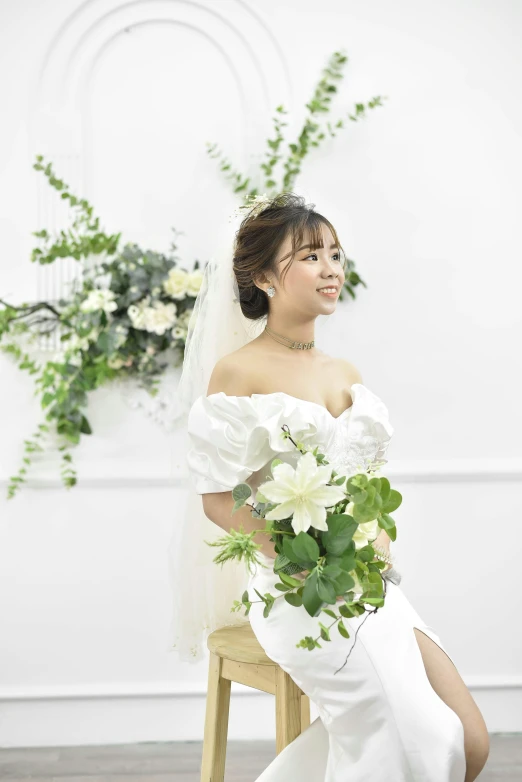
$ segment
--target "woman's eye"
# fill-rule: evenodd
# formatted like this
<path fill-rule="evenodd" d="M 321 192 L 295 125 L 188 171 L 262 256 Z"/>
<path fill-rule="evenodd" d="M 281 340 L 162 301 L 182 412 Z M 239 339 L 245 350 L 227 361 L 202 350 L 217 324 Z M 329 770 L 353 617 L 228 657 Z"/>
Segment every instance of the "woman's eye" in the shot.
<path fill-rule="evenodd" d="M 317 258 L 318 257 L 316 253 L 313 253 L 311 254 L 304 259 L 306 260 L 313 256 Z M 337 257 L 338 260 L 340 260 L 340 255 L 339 253 L 335 253 L 333 257 Z"/>

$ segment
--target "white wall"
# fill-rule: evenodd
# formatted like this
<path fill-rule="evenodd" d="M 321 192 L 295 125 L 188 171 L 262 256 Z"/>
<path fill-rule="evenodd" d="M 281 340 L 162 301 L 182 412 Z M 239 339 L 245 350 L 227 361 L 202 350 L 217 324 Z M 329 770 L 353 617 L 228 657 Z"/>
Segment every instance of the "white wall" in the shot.
<path fill-rule="evenodd" d="M 522 731 L 521 633 L 515 619 L 519 588 L 521 476 L 520 355 L 520 213 L 522 172 L 522 104 L 520 100 L 522 7 L 511 0 L 416 3 L 410 0 L 345 3 L 339 0 L 288 2 L 118 3 L 23 0 L 0 8 L 0 82 L 3 117 L 0 127 L 0 297 L 16 302 L 42 296 L 58 284 L 57 272 L 30 265 L 31 231 L 60 219 L 49 188 L 32 168 L 36 153 L 51 158 L 56 172 L 92 201 L 106 228 L 154 249 L 168 249 L 172 225 L 186 233 L 179 245 L 184 258 L 206 261 L 235 200 L 204 147 L 213 140 L 241 170 L 263 155 L 275 105 L 285 103 L 294 129 L 331 52 L 344 47 L 350 59 L 332 117 L 346 116 L 356 102 L 387 94 L 386 104 L 309 156 L 296 187 L 334 222 L 368 289 L 359 288 L 356 303 L 345 299 L 319 336 L 320 348 L 355 362 L 368 386 L 385 400 L 396 432 L 389 450 L 389 471 L 404 496 L 395 551 L 403 576 L 402 588 L 424 620 L 439 633 L 483 712 L 490 731 Z M 88 411 L 95 433 L 74 452 L 80 484 L 67 493 L 56 480 L 56 455 L 38 461 L 33 483 L 11 502 L 4 500 L 8 477 L 18 470 L 24 441 L 41 419 L 31 379 L 2 354 L 0 361 L 1 440 L 0 445 L 0 746 L 20 746 L 202 738 L 206 664 L 182 665 L 166 649 L 170 608 L 166 550 L 184 495 L 185 469 L 180 457 L 183 432 L 169 434 L 126 405 L 114 390 L 102 389 L 93 396 Z M 237 687 L 232 706 L 230 737 L 274 736 L 272 699 Z M 258 720 L 246 720 L 254 703 Z"/>

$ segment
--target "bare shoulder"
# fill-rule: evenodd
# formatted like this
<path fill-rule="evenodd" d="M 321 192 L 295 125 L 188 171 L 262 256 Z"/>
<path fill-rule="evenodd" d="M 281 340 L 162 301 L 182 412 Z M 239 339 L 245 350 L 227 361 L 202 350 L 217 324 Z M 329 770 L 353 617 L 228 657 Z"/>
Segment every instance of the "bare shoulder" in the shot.
<path fill-rule="evenodd" d="M 257 379 L 254 362 L 250 360 L 249 352 L 241 348 L 229 354 L 220 359 L 215 365 L 210 378 L 207 391 L 207 396 L 214 393 L 223 392 L 228 395 L 235 396 L 251 396 Z"/>
<path fill-rule="evenodd" d="M 355 383 L 363 383 L 362 377 L 359 370 L 354 364 L 343 358 L 335 358 L 336 367 L 346 381 L 351 385 Z"/>

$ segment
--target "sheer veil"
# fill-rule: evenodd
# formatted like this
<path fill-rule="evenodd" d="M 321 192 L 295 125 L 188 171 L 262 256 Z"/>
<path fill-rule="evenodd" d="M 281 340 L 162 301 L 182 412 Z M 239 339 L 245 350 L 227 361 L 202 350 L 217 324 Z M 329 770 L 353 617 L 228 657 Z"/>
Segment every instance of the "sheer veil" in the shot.
<path fill-rule="evenodd" d="M 196 493 L 190 480 L 187 487 L 185 508 L 174 517 L 173 532 L 168 551 L 168 566 L 172 597 L 172 611 L 168 651 L 174 651 L 182 661 L 197 661 L 205 658 L 207 634 L 220 626 L 244 624 L 249 622 L 243 611 L 231 612 L 232 601 L 239 599 L 247 585 L 250 575 L 244 563 L 230 561 L 221 566 L 212 562 L 217 550 L 205 544 L 223 535 L 224 531 L 208 519 L 203 512 L 202 497 Z M 182 372 L 177 391 L 180 403 L 187 415 L 196 398 L 207 393 L 210 376 L 217 361 L 255 338 L 264 328 L 266 316 L 256 321 L 249 320 L 242 314 L 239 302 L 239 293 L 232 265 L 235 236 L 243 215 L 238 215 L 236 211 L 229 221 L 225 238 L 220 248 L 204 269 L 202 282 L 189 323 Z M 182 455 L 190 446 L 187 432 Z"/>

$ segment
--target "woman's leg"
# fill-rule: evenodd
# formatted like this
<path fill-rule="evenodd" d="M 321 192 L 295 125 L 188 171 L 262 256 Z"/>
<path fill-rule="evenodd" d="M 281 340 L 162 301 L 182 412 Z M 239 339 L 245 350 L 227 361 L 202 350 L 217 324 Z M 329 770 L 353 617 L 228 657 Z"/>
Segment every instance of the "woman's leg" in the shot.
<path fill-rule="evenodd" d="M 440 698 L 455 712 L 462 722 L 464 729 L 464 741 L 466 760 L 466 773 L 465 782 L 473 782 L 485 765 L 489 754 L 489 737 L 486 725 L 481 712 L 451 659 L 428 635 L 415 626 L 413 629 L 421 652 L 427 676 L 432 687 Z"/>

